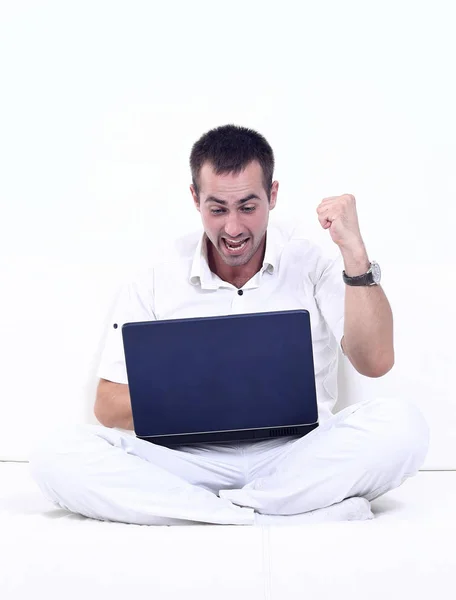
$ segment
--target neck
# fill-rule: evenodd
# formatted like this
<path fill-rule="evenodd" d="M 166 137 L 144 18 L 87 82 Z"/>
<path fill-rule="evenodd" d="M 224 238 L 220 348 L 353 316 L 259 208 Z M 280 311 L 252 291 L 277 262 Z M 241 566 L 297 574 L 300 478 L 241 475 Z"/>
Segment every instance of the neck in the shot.
<path fill-rule="evenodd" d="M 210 270 L 221 279 L 233 285 L 239 289 L 252 278 L 260 269 L 263 263 L 266 244 L 266 236 L 265 234 L 259 247 L 248 263 L 244 265 L 234 267 L 226 264 L 207 237 L 206 238 L 208 262 Z"/>

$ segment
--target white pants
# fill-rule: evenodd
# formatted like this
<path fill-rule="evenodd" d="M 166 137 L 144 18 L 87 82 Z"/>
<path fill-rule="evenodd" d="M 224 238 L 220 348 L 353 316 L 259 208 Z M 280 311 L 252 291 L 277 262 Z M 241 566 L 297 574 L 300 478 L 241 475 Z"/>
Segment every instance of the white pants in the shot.
<path fill-rule="evenodd" d="M 270 439 L 265 441 L 181 446 L 171 449 L 156 445 L 115 429 L 92 425 L 83 425 L 64 430 L 41 445 L 31 454 L 30 467 L 33 477 L 46 497 L 60 507 L 96 519 L 139 524 L 159 525 L 182 524 L 190 522 L 225 524 L 254 524 L 255 512 L 273 515 L 293 515 L 329 506 L 350 497 L 359 496 L 371 500 L 402 484 L 406 478 L 415 475 L 425 459 L 429 442 L 429 429 L 422 415 L 412 403 L 391 399 L 379 399 L 350 406 L 330 418 L 306 436 Z"/>

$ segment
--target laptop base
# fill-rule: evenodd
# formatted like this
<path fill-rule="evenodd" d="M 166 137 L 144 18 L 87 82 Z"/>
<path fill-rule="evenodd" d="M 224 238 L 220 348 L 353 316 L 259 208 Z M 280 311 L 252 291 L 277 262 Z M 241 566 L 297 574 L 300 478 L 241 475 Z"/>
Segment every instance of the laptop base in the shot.
<path fill-rule="evenodd" d="M 180 445 L 233 442 L 240 441 L 255 441 L 281 437 L 297 436 L 301 437 L 309 433 L 318 426 L 318 422 L 316 423 L 288 427 L 266 428 L 251 430 L 241 430 L 213 432 L 189 434 L 179 434 L 167 436 L 145 436 L 136 434 L 137 438 L 159 445 L 170 447 Z"/>

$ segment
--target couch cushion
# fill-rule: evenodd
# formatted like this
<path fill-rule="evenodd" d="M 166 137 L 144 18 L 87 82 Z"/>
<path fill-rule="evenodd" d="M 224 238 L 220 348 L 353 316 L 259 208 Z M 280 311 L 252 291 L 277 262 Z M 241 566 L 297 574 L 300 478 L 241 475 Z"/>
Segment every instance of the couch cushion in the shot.
<path fill-rule="evenodd" d="M 195 525 L 188 527 L 151 527 L 90 520 L 55 507 L 44 498 L 29 476 L 28 464 L 0 463 L 0 562 L 0 597 L 14 600 L 30 596 L 47 598 L 124 600 L 126 595 L 145 594 L 165 600 L 182 597 L 184 593 L 187 599 L 225 598 L 274 599 L 300 600 L 305 596 L 317 600 L 336 596 L 341 599 L 400 597 L 426 598 L 432 595 L 440 600 L 454 597 L 453 584 L 456 561 L 454 542 L 456 535 L 456 472 L 423 472 L 372 503 L 375 519 L 370 521 L 305 525 L 289 527 L 258 527 Z"/>

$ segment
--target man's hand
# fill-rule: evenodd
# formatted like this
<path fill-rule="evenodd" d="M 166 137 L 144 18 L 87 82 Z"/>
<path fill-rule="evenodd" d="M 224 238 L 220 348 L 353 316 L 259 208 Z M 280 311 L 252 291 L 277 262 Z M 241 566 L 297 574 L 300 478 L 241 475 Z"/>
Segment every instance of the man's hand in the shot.
<path fill-rule="evenodd" d="M 355 251 L 364 246 L 359 227 L 355 196 L 348 194 L 324 198 L 318 207 L 317 212 L 320 223 L 324 229 L 329 229 L 332 240 L 338 245 L 341 250 L 349 251 L 351 250 Z"/>

